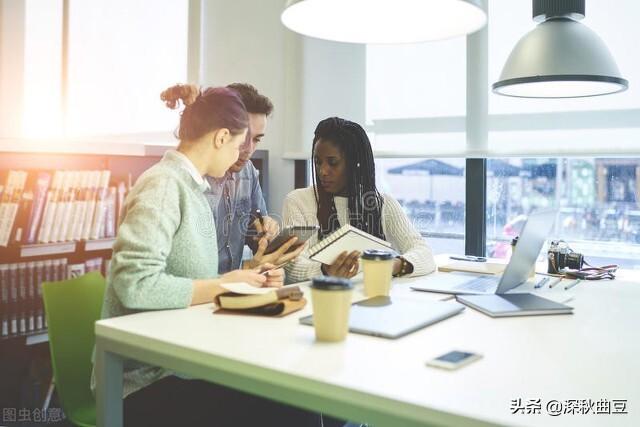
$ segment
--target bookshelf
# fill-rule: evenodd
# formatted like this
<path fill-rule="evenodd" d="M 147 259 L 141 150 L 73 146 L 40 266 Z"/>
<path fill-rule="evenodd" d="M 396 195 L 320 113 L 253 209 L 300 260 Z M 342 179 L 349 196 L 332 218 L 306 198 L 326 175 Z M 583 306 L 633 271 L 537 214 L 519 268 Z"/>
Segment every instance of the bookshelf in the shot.
<path fill-rule="evenodd" d="M 128 189 L 141 173 L 161 159 L 161 153 L 152 156 L 5 152 L 0 154 L 0 271 L 0 348 L 7 341 L 17 339 L 26 343 L 46 341 L 46 320 L 41 294 L 41 282 L 62 280 L 96 270 L 106 275 L 116 232 L 119 210 Z"/>
<path fill-rule="evenodd" d="M 0 270 L 1 288 L 7 289 L 7 272 L 15 266 L 18 283 L 13 291 L 18 294 L 18 299 L 26 297 L 27 305 L 11 316 L 16 317 L 16 328 L 3 336 L 0 330 L 0 399 L 6 407 L 40 407 L 51 378 L 48 341 L 43 305 L 41 299 L 41 280 L 61 280 L 68 277 L 67 267 L 82 265 L 87 269 L 87 262 L 91 262 L 93 269 L 100 268 L 104 274 L 107 261 L 110 257 L 115 237 L 105 237 L 93 239 L 78 239 L 41 243 L 10 242 L 6 247 L 0 247 Z M 122 181 L 128 182 L 130 176 L 132 183 L 145 170 L 157 162 L 163 153 L 158 152 L 151 156 L 135 155 L 69 154 L 44 153 L 0 152 L 0 185 L 5 186 L 9 170 L 26 171 L 28 175 L 47 172 L 53 177 L 56 171 L 110 171 L 110 185 Z M 6 317 L 8 309 L 6 301 L 0 305 L 0 322 Z M 43 273 L 47 266 L 53 270 L 55 265 L 56 273 L 48 276 Z M 18 315 L 26 317 L 22 326 Z M 93 262 L 97 259 L 102 259 L 102 266 Z M 22 283 L 25 290 L 20 289 Z"/>
<path fill-rule="evenodd" d="M 19 400 L 19 389 L 36 389 L 41 385 L 49 384 L 51 373 L 48 356 L 48 337 L 42 308 L 42 328 L 37 328 L 35 317 L 42 305 L 35 305 L 34 328 L 27 327 L 15 333 L 0 336 L 0 400 L 5 402 L 10 407 L 27 407 L 34 404 Z M 163 150 L 153 150 L 152 155 L 145 154 L 35 153 L 0 151 L 0 185 L 4 186 L 9 170 L 22 170 L 30 174 L 45 170 L 50 173 L 61 170 L 70 171 L 108 170 L 111 174 L 110 184 L 117 183 L 122 180 L 135 182 L 139 175 L 161 159 Z M 21 265 L 26 269 L 22 280 L 30 279 L 31 298 L 38 299 L 37 290 L 40 284 L 37 274 L 29 275 L 28 270 L 41 268 L 45 264 L 53 266 L 54 262 L 58 265 L 58 273 L 47 278 L 52 281 L 63 279 L 60 271 L 62 264 L 66 267 L 99 258 L 104 260 L 102 270 L 104 275 L 107 260 L 110 260 L 115 237 L 106 237 L 93 239 L 79 239 L 42 243 L 11 243 L 6 247 L 0 247 L 0 266 Z M 253 157 L 253 163 L 260 173 L 259 177 L 265 199 L 268 199 L 268 151 L 259 149 Z M 6 308 L 3 304 L 0 308 L 0 321 Z M 38 403 L 40 394 L 32 401 Z"/>

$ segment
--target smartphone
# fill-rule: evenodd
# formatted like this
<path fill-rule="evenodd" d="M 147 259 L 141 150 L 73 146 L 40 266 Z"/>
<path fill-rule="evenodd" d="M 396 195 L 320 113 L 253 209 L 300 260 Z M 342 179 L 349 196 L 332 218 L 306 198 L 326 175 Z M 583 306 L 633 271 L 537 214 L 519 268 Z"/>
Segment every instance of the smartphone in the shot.
<path fill-rule="evenodd" d="M 463 261 L 476 262 L 485 262 L 488 260 L 484 257 L 479 257 L 470 255 L 466 255 L 460 256 L 459 256 L 454 255 L 450 256 L 450 259 Z"/>
<path fill-rule="evenodd" d="M 313 235 L 317 233 L 319 226 L 294 226 L 292 227 L 288 227 L 280 231 L 279 235 L 269 244 L 265 251 L 265 254 L 269 254 L 277 250 L 290 239 L 293 237 L 297 237 L 298 239 L 295 245 L 288 250 L 289 253 L 294 250 L 311 238 Z"/>
<path fill-rule="evenodd" d="M 480 359 L 482 356 L 475 353 L 459 351 L 451 351 L 447 353 L 426 362 L 427 365 L 430 366 L 450 370 L 454 370 Z"/>

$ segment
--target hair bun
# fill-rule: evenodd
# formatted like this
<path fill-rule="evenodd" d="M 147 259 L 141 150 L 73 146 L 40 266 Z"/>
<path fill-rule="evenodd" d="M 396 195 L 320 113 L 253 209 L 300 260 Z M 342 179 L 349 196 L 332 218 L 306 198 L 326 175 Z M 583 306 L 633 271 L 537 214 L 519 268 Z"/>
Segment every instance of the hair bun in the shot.
<path fill-rule="evenodd" d="M 200 94 L 200 90 L 198 86 L 191 84 L 182 85 L 178 84 L 163 91 L 160 95 L 161 100 L 165 102 L 165 104 L 168 108 L 175 109 L 179 104 L 180 99 L 186 107 L 195 102 Z"/>

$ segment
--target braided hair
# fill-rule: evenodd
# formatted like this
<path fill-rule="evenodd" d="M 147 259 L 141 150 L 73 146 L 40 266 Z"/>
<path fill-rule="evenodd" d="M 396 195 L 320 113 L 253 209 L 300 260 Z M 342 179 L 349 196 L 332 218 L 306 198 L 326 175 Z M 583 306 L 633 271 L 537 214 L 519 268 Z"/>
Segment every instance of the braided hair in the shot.
<path fill-rule="evenodd" d="M 321 121 L 315 129 L 312 150 L 314 154 L 316 145 L 321 140 L 334 144 L 342 153 L 345 159 L 346 189 L 348 199 L 349 219 L 350 224 L 355 227 L 379 238 L 385 239 L 382 227 L 382 213 L 383 199 L 376 187 L 375 180 L 375 164 L 370 141 L 365 131 L 359 124 L 337 117 L 332 117 Z M 315 161 L 312 161 L 312 172 L 315 197 L 317 205 L 317 217 L 320 225 L 319 236 L 320 240 L 340 227 L 336 211 L 333 194 L 328 193 L 318 184 L 319 178 L 315 166 Z"/>

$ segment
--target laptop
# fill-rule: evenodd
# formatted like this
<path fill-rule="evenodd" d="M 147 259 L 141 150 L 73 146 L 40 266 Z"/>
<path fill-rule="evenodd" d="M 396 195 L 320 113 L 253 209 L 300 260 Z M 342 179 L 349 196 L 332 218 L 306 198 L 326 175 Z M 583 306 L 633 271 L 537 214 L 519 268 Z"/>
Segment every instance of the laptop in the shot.
<path fill-rule="evenodd" d="M 425 277 L 422 283 L 418 283 L 411 286 L 412 290 L 460 295 L 502 294 L 526 282 L 546 239 L 551 232 L 556 214 L 556 210 L 546 210 L 533 213 L 528 217 L 511 258 L 502 275 L 477 275 L 449 273 L 445 274 Z"/>
<path fill-rule="evenodd" d="M 471 295 L 456 295 L 456 300 L 489 316 L 494 317 L 526 316 L 533 315 L 572 314 L 573 308 L 530 293 L 506 293 L 526 281 L 546 238 L 552 229 L 556 214 L 555 209 L 536 213 L 530 215 L 524 227 L 511 259 L 498 283 L 495 293 L 491 293 Z"/>
<path fill-rule="evenodd" d="M 352 304 L 349 317 L 349 331 L 356 333 L 392 339 L 398 338 L 462 312 L 465 307 L 455 302 L 431 301 L 414 300 L 405 298 L 392 298 L 384 296 L 378 296 Z M 311 315 L 299 319 L 300 324 L 313 325 L 313 319 Z"/>

